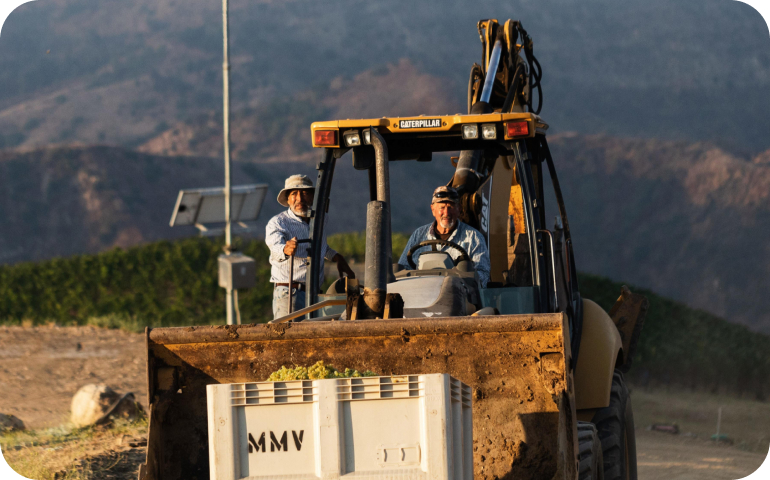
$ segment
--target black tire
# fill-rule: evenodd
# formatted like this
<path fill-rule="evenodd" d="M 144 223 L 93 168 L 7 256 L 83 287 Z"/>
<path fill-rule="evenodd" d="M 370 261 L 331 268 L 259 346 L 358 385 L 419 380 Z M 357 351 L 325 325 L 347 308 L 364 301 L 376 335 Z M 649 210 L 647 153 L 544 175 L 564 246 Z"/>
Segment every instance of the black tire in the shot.
<path fill-rule="evenodd" d="M 603 465 L 603 453 L 597 431 L 593 423 L 586 422 L 578 422 L 578 444 L 579 480 L 604 480 Z"/>
<path fill-rule="evenodd" d="M 603 451 L 604 473 L 604 480 L 637 480 L 636 449 L 633 415 L 629 393 L 624 381 L 622 372 L 615 370 L 611 389 L 610 402 L 608 406 L 597 411 L 591 421 L 596 427 Z"/>

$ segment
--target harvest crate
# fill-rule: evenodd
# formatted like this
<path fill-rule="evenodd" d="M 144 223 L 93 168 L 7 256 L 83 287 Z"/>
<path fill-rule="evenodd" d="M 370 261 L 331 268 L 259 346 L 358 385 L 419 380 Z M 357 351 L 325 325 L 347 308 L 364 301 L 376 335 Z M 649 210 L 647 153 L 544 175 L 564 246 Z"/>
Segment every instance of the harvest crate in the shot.
<path fill-rule="evenodd" d="M 446 374 L 415 375 L 207 385 L 210 470 L 212 480 L 254 479 L 331 480 L 347 475 L 362 479 L 406 479 L 469 480 L 473 477 L 472 452 L 472 416 L 470 387 Z"/>

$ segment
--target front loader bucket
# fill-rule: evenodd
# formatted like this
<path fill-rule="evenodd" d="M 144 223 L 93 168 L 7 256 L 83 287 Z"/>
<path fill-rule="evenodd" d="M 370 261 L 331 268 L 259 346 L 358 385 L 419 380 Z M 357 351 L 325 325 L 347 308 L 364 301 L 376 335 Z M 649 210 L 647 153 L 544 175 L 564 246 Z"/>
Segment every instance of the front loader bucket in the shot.
<path fill-rule="evenodd" d="M 147 329 L 150 422 L 146 464 L 140 468 L 140 480 L 200 480 L 209 478 L 206 384 L 263 381 L 282 366 L 310 365 L 320 360 L 337 367 L 373 371 L 380 375 L 448 373 L 473 388 L 474 479 L 531 479 L 576 478 L 576 428 L 572 379 L 567 367 L 570 352 L 564 314 L 541 314 L 479 317 L 318 322 L 288 324 Z"/>

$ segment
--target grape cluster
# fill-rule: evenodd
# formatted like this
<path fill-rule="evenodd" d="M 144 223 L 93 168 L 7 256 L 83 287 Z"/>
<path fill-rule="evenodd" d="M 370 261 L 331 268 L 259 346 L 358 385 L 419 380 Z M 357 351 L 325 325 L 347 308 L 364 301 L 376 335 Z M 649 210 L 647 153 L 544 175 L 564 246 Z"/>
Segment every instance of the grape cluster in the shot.
<path fill-rule="evenodd" d="M 330 365 L 325 365 L 324 361 L 319 361 L 310 367 L 296 366 L 293 368 L 287 368 L 283 366 L 278 370 L 272 373 L 267 380 L 268 381 L 312 380 L 319 379 L 337 378 L 360 377 L 379 376 L 374 372 L 367 370 L 363 372 L 348 368 L 341 371 Z"/>

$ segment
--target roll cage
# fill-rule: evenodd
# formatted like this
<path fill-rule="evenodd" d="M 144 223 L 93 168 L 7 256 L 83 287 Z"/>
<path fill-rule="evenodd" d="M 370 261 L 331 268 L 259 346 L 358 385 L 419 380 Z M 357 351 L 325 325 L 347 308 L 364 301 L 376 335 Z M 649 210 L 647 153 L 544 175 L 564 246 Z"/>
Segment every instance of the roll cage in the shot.
<path fill-rule="evenodd" d="M 528 253 L 527 269 L 534 297 L 530 312 L 500 312 L 505 313 L 542 313 L 565 312 L 569 319 L 573 366 L 577 358 L 582 327 L 582 302 L 579 290 L 571 236 L 565 205 L 546 137 L 547 124 L 533 113 L 490 114 L 348 120 L 313 123 L 311 127 L 313 147 L 323 149 L 322 160 L 315 165 L 318 173 L 310 224 L 310 262 L 306 279 L 307 305 L 317 304 L 320 291 L 319 273 L 322 264 L 321 243 L 313 240 L 322 238 L 337 160 L 351 150 L 355 169 L 368 171 L 370 198 L 376 200 L 377 182 L 374 161 L 374 149 L 368 140 L 370 128 L 376 129 L 387 145 L 388 161 L 431 161 L 434 152 L 472 151 L 478 160 L 471 169 L 460 163 L 455 175 L 462 169 L 470 170 L 475 178 L 472 189 L 464 191 L 460 184 L 463 220 L 480 230 L 488 242 L 500 242 L 501 238 L 495 238 L 493 223 L 502 217 L 489 212 L 506 210 L 510 219 L 510 207 L 499 201 L 493 204 L 492 175 L 509 175 L 506 185 L 509 193 L 515 183 L 521 190 L 521 206 L 526 244 L 519 247 Z M 559 215 L 553 231 L 546 227 L 544 175 L 550 176 Z M 490 263 L 499 271 L 510 272 L 511 229 L 508 225 L 507 258 L 503 258 L 501 249 L 490 249 Z M 515 286 L 504 273 L 487 286 L 493 289 Z"/>

